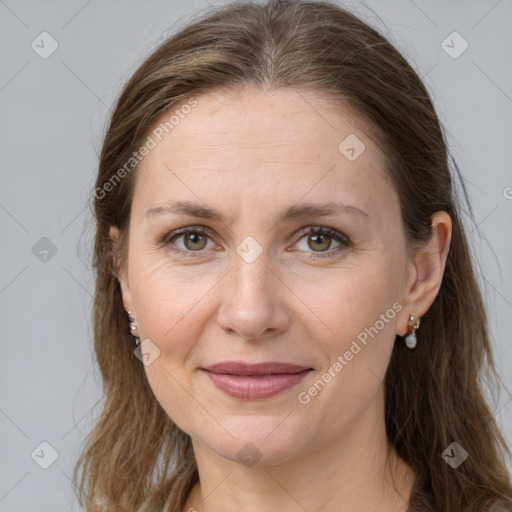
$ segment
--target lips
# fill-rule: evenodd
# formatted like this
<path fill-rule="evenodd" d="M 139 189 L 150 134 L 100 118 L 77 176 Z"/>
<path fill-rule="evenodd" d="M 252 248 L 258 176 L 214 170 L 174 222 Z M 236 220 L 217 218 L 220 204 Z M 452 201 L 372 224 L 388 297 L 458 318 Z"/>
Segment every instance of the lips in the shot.
<path fill-rule="evenodd" d="M 314 369 L 286 363 L 271 362 L 256 364 L 249 364 L 237 362 L 224 362 L 201 369 L 219 390 L 232 397 L 243 399 L 260 399 L 269 398 L 295 386 Z"/>
<path fill-rule="evenodd" d="M 203 369 L 218 374 L 242 375 L 249 376 L 253 375 L 255 376 L 275 374 L 295 374 L 312 368 L 285 363 L 275 362 L 271 362 L 255 364 L 251 364 L 236 362 L 224 362 L 209 366 Z"/>

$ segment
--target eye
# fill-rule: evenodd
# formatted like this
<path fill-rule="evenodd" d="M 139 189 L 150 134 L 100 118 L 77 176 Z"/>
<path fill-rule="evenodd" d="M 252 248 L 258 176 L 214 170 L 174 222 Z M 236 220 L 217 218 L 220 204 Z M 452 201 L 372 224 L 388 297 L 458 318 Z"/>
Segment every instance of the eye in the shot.
<path fill-rule="evenodd" d="M 301 237 L 297 244 L 304 238 L 309 237 L 306 248 L 294 249 L 290 252 L 294 252 L 298 250 L 307 251 L 308 248 L 314 250 L 310 257 L 312 259 L 332 256 L 347 247 L 351 246 L 351 240 L 345 235 L 336 230 L 330 228 L 316 226 L 318 227 L 308 227 L 300 233 Z M 207 248 L 208 241 L 211 237 L 209 230 L 200 226 L 198 227 L 189 227 L 174 231 L 164 236 L 160 244 L 168 248 L 173 252 L 184 254 L 186 256 L 200 256 L 203 250 Z M 332 238 L 339 244 L 334 249 L 330 250 L 332 243 Z M 181 238 L 183 246 L 181 246 L 175 242 Z M 313 253 L 327 253 L 325 254 L 315 254 Z"/>
<path fill-rule="evenodd" d="M 208 230 L 202 227 L 188 227 L 170 233 L 162 240 L 162 244 L 169 247 L 174 252 L 184 252 L 188 253 L 201 252 L 207 246 L 207 240 L 210 236 Z M 175 248 L 176 244 L 173 242 L 181 238 L 183 239 L 183 247 L 179 247 L 179 245 Z"/>
<path fill-rule="evenodd" d="M 343 234 L 333 229 L 325 227 L 310 227 L 301 233 L 303 235 L 297 244 L 306 237 L 307 243 L 306 249 L 299 249 L 301 250 L 314 249 L 313 254 L 309 257 L 313 259 L 332 256 L 347 247 L 351 246 L 350 240 Z M 339 244 L 334 249 L 330 250 L 332 243 L 332 239 L 336 240 Z M 314 254 L 319 252 L 327 254 Z"/>

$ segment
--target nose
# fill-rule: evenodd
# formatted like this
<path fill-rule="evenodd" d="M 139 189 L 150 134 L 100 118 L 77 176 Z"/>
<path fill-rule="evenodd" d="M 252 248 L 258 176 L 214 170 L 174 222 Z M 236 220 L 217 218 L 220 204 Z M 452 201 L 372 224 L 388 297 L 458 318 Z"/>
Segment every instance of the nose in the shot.
<path fill-rule="evenodd" d="M 260 340 L 273 337 L 283 332 L 288 328 L 291 318 L 291 313 L 286 303 L 286 297 L 290 292 L 275 271 L 268 266 L 268 261 L 263 253 L 256 260 L 249 263 L 236 254 L 232 269 L 222 282 L 221 293 L 222 297 L 217 317 L 218 325 L 231 335 L 236 335 L 247 340 Z"/>

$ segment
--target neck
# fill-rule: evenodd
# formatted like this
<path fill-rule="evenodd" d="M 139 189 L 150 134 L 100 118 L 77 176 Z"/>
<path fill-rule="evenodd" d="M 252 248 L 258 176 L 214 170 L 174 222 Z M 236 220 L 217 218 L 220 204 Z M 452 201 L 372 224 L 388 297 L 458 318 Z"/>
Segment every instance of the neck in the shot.
<path fill-rule="evenodd" d="M 267 510 L 301 510 L 329 512 L 371 512 L 406 511 L 416 476 L 415 472 L 401 459 L 387 441 L 382 407 L 371 407 L 355 422 L 334 438 L 317 439 L 308 449 L 301 451 L 300 455 L 279 464 L 268 465 L 260 464 L 251 467 L 223 458 L 200 442 L 193 442 L 200 480 L 188 498 L 184 511 L 221 512 L 227 509 L 242 512 L 251 512 Z"/>

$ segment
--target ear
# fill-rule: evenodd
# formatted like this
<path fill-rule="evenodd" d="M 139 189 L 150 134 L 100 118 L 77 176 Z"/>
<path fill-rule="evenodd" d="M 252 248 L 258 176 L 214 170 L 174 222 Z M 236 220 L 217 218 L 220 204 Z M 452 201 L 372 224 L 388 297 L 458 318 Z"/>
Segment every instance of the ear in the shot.
<path fill-rule="evenodd" d="M 123 303 L 126 311 L 134 310 L 133 302 L 128 277 L 127 273 L 126 262 L 121 261 L 120 248 L 120 231 L 115 225 L 110 227 L 109 235 L 112 242 L 113 256 L 113 262 L 116 273 L 116 276 L 120 284 Z"/>
<path fill-rule="evenodd" d="M 433 214 L 431 220 L 433 234 L 427 245 L 419 251 L 408 265 L 408 274 L 405 294 L 402 300 L 403 309 L 397 325 L 397 334 L 404 337 L 408 332 L 408 322 L 409 314 L 413 314 L 418 317 L 422 317 L 429 309 L 438 294 L 442 281 L 449 251 L 452 232 L 452 222 L 448 212 L 438 211 Z"/>

